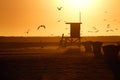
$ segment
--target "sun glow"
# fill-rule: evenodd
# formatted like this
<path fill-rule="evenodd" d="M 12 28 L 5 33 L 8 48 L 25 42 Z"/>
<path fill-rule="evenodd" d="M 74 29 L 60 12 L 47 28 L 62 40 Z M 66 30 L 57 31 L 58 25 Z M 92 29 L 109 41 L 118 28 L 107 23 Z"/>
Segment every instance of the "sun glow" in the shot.
<path fill-rule="evenodd" d="M 67 6 L 71 7 L 71 6 L 75 8 L 82 8 L 85 7 L 83 8 L 88 7 L 91 5 L 92 1 L 93 0 L 64 0 L 64 4 Z"/>

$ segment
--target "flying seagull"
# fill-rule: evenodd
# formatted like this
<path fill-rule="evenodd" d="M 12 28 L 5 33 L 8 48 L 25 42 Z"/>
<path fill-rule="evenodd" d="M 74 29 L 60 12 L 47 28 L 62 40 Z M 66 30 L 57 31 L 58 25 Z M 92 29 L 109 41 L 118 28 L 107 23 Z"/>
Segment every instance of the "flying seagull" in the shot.
<path fill-rule="evenodd" d="M 110 26 L 110 24 L 107 24 L 107 28 L 111 27 Z"/>
<path fill-rule="evenodd" d="M 104 11 L 104 13 L 108 13 L 108 11 Z"/>
<path fill-rule="evenodd" d="M 104 21 L 107 21 L 105 18 Z"/>
<path fill-rule="evenodd" d="M 110 29 L 110 31 L 114 32 L 113 31 L 115 30 Z"/>
<path fill-rule="evenodd" d="M 115 30 L 109 29 L 111 30 L 106 30 L 106 32 L 111 32 L 109 31 L 113 32 Z"/>
<path fill-rule="evenodd" d="M 106 32 L 109 32 L 109 30 L 106 30 Z"/>
<path fill-rule="evenodd" d="M 24 33 L 29 34 L 30 30 L 29 28 L 28 30 Z"/>
<path fill-rule="evenodd" d="M 60 11 L 63 7 L 58 7 L 56 8 Z"/>
<path fill-rule="evenodd" d="M 38 26 L 37 30 L 39 30 L 42 26 L 45 30 L 46 29 L 45 25 L 42 25 Z"/>
<path fill-rule="evenodd" d="M 61 20 L 56 21 L 59 22 L 61 22 Z"/>
<path fill-rule="evenodd" d="M 68 30 L 68 28 L 64 28 L 67 30 Z"/>
<path fill-rule="evenodd" d="M 92 31 L 87 31 L 90 32 L 94 32 Z"/>
<path fill-rule="evenodd" d="M 118 30 L 118 28 L 115 28 L 115 30 Z"/>
<path fill-rule="evenodd" d="M 95 31 L 96 33 L 100 31 L 98 30 Z"/>
<path fill-rule="evenodd" d="M 95 30 L 96 30 L 96 27 L 91 27 Z"/>

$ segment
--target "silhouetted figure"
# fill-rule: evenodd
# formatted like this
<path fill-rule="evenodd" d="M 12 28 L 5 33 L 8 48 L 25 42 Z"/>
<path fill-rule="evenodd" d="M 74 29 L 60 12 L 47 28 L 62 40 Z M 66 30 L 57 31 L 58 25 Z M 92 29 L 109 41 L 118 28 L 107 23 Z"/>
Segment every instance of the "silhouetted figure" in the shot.
<path fill-rule="evenodd" d="M 85 41 L 87 42 L 83 42 L 83 44 L 85 48 L 85 52 L 90 53 L 92 52 L 92 46 L 91 41 Z"/>
<path fill-rule="evenodd" d="M 120 63 L 118 54 L 120 49 L 120 46 L 112 45 L 106 45 L 108 46 L 104 46 L 103 49 L 105 59 L 107 62 L 115 77 L 115 80 L 120 80 Z"/>
<path fill-rule="evenodd" d="M 64 43 L 64 34 L 63 32 L 62 37 L 60 41 L 60 44 L 59 45 L 63 47 L 66 47 L 66 40 Z"/>
<path fill-rule="evenodd" d="M 103 54 L 101 52 L 102 42 L 92 42 L 93 52 L 95 57 L 99 57 Z"/>

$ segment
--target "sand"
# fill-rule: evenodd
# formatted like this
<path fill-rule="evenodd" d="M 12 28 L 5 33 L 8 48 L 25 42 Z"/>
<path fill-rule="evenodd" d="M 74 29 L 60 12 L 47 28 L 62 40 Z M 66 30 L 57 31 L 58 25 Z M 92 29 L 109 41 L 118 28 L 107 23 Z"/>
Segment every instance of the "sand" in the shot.
<path fill-rule="evenodd" d="M 47 49 L 30 49 L 13 51 L 1 52 L 0 57 L 0 62 L 1 66 L 0 70 L 1 76 L 2 76 L 0 80 L 114 80 L 114 77 L 112 72 L 109 67 L 105 61 L 103 56 L 96 58 L 94 57 L 93 53 L 74 52 L 70 52 L 65 49 L 61 49 L 61 50 L 58 48 Z M 75 50 L 74 48 L 73 50 Z"/>

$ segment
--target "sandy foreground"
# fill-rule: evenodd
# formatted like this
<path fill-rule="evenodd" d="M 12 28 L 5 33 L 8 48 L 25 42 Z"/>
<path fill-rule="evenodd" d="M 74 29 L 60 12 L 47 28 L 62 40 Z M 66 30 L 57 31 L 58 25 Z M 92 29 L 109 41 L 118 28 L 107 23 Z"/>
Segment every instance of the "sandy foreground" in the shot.
<path fill-rule="evenodd" d="M 1 76 L 2 76 L 0 80 L 114 80 L 114 77 L 112 72 L 109 67 L 105 61 L 103 56 L 99 58 L 95 58 L 93 54 L 94 53 L 85 53 L 77 51 L 75 50 L 77 49 L 73 49 L 72 48 L 73 52 L 66 51 L 69 49 L 63 48 L 53 47 L 49 48 L 47 47 L 43 49 L 36 47 L 38 48 L 24 48 L 13 50 L 4 51 L 0 52 L 0 62 L 1 66 L 0 70 Z"/>

